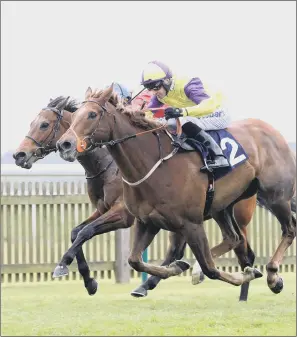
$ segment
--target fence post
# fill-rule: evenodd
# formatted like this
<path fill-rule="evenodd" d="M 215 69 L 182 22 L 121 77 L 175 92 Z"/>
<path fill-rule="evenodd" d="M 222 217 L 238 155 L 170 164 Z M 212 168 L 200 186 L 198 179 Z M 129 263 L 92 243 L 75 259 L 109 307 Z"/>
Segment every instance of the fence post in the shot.
<path fill-rule="evenodd" d="M 116 283 L 128 283 L 130 280 L 130 271 L 131 269 L 129 264 L 128 263 L 128 259 L 130 252 L 130 228 L 126 229 L 120 229 L 115 232 L 115 273 Z"/>

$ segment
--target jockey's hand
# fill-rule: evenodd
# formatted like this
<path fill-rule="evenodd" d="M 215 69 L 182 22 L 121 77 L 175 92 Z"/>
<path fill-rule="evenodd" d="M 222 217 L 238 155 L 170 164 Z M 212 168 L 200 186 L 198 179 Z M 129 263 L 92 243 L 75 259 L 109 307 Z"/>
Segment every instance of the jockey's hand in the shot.
<path fill-rule="evenodd" d="M 165 115 L 165 119 L 168 120 L 168 119 L 182 117 L 183 115 L 183 109 L 179 108 L 167 107 L 169 108 L 166 108 L 164 113 Z"/>

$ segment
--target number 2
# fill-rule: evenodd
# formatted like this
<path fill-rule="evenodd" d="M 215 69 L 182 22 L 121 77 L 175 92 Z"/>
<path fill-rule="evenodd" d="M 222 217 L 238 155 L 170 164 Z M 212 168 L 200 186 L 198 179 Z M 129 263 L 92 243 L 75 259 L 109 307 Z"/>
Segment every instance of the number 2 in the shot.
<path fill-rule="evenodd" d="M 226 137 L 222 139 L 220 144 L 223 151 L 227 149 L 226 144 L 227 143 L 229 143 L 230 144 L 232 149 L 231 150 L 229 161 L 231 166 L 234 166 L 239 163 L 246 159 L 246 156 L 243 154 L 239 155 L 241 156 L 236 157 L 236 154 L 238 150 L 238 144 L 232 139 L 228 137 Z"/>

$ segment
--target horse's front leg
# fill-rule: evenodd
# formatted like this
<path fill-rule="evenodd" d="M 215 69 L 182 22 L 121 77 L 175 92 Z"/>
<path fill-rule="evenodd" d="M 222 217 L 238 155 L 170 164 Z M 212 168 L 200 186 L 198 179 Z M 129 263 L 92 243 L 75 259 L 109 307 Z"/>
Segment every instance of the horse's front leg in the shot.
<path fill-rule="evenodd" d="M 82 247 L 80 247 L 76 255 L 77 263 L 79 272 L 83 278 L 84 283 L 85 287 L 87 290 L 89 295 L 93 295 L 96 293 L 98 285 L 97 281 L 93 278 L 90 277 L 90 270 L 84 255 Z M 93 214 L 82 223 L 74 228 L 71 232 L 71 242 L 73 243 L 75 240 L 78 234 L 86 225 L 100 217 L 101 214 L 97 209 Z"/>
<path fill-rule="evenodd" d="M 132 249 L 128 261 L 132 268 L 139 272 L 145 272 L 163 279 L 180 274 L 189 268 L 191 266 L 187 263 L 179 260 L 174 262 L 167 267 L 163 266 L 157 266 L 143 262 L 142 255 L 144 251 L 150 244 L 153 240 L 156 234 L 159 232 L 160 228 L 155 226 L 151 221 L 144 223 L 137 219 L 134 229 L 134 237 Z"/>
<path fill-rule="evenodd" d="M 108 211 L 92 222 L 88 224 L 79 231 L 77 236 L 72 245 L 68 250 L 63 256 L 60 262 L 54 270 L 53 277 L 60 277 L 68 274 L 68 270 L 67 266 L 71 264 L 74 258 L 77 254 L 82 248 L 83 243 L 95 236 L 119 229 L 123 228 L 127 228 L 132 226 L 134 218 L 127 210 L 122 202 L 116 204 Z"/>
<path fill-rule="evenodd" d="M 170 232 L 169 235 L 169 247 L 168 247 L 165 259 L 161 265 L 162 266 L 166 266 L 173 262 L 173 261 L 182 259 L 185 250 L 186 244 L 184 237 L 178 233 Z M 161 278 L 157 276 L 150 276 L 148 279 L 133 291 L 131 293 L 132 296 L 137 297 L 142 297 L 147 296 L 147 291 L 152 290 L 156 287 L 161 280 Z"/>

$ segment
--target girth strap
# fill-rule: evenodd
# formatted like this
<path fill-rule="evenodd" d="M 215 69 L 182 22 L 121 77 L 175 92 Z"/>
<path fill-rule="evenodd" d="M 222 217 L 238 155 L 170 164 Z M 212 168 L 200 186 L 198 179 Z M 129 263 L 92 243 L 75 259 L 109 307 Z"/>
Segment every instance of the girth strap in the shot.
<path fill-rule="evenodd" d="M 206 193 L 206 200 L 204 212 L 204 216 L 207 216 L 209 212 L 213 202 L 215 189 L 214 184 L 214 177 L 213 172 L 207 171 L 208 177 L 208 189 Z"/>

